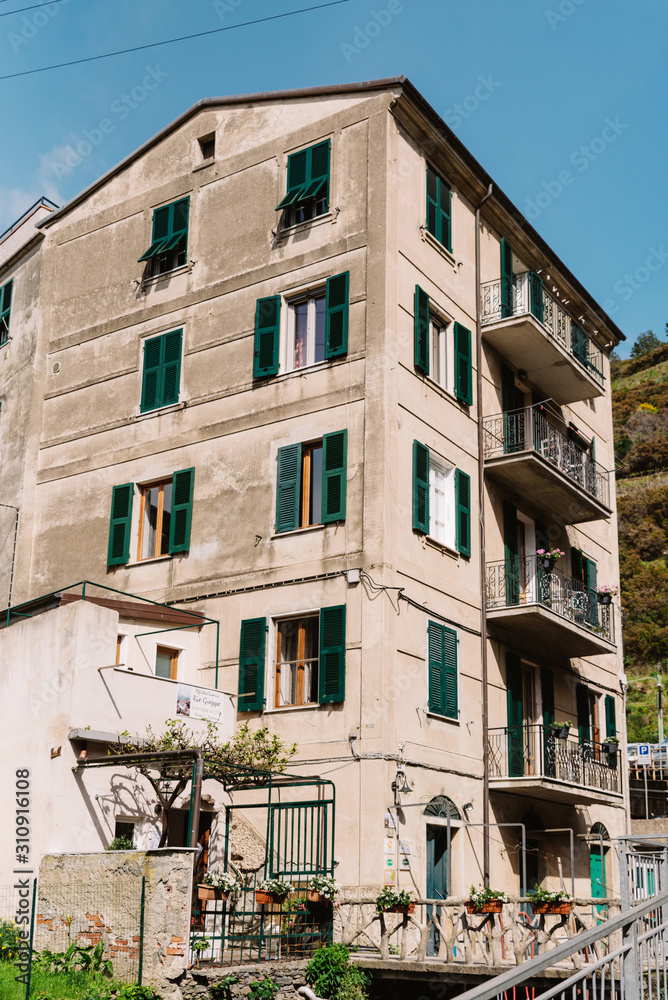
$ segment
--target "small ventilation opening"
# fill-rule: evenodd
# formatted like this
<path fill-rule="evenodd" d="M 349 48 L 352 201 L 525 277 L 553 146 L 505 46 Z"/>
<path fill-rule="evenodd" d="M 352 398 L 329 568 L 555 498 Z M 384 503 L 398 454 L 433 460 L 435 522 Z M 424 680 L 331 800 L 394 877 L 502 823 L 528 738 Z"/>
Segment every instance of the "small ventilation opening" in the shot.
<path fill-rule="evenodd" d="M 211 133 L 198 139 L 202 159 L 205 160 L 213 158 L 215 154 L 215 133 Z"/>

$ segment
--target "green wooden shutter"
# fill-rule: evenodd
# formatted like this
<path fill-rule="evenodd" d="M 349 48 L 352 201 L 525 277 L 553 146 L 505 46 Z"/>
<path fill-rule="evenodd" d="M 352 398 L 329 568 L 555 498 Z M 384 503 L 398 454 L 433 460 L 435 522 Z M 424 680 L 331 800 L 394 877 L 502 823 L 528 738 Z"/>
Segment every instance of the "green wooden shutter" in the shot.
<path fill-rule="evenodd" d="M 502 407 L 504 419 L 504 453 L 514 453 L 518 450 L 522 450 L 518 425 L 515 412 L 517 399 L 517 392 L 514 372 L 504 363 L 502 370 L 501 388 L 502 392 Z"/>
<path fill-rule="evenodd" d="M 452 251 L 452 234 L 451 211 L 451 188 L 439 177 L 439 202 L 440 214 L 439 218 L 440 230 L 439 241 L 450 251 Z"/>
<path fill-rule="evenodd" d="M 505 575 L 506 606 L 519 604 L 519 555 L 517 525 L 517 512 L 515 506 L 507 501 L 503 501 L 503 508 Z"/>
<path fill-rule="evenodd" d="M 162 365 L 163 337 L 155 337 L 144 341 L 144 349 L 142 383 L 142 390 L 140 406 L 141 413 L 160 406 L 161 379 L 160 378 Z"/>
<path fill-rule="evenodd" d="M 604 858 L 601 853 L 600 845 L 590 847 L 590 872 L 591 898 L 603 898 L 606 896 L 605 875 L 605 867 Z M 597 905 L 596 909 L 598 914 L 604 913 L 605 907 Z"/>
<path fill-rule="evenodd" d="M 456 549 L 463 555 L 467 557 L 471 556 L 471 499 L 470 476 L 459 469 L 455 469 L 455 476 L 456 537 Z"/>
<path fill-rule="evenodd" d="M 505 318 L 513 315 L 513 258 L 511 245 L 505 238 L 501 238 L 501 317 Z"/>
<path fill-rule="evenodd" d="M 541 691 L 543 722 L 543 728 L 542 741 L 544 774 L 547 778 L 556 776 L 556 770 L 554 737 L 550 726 L 555 720 L 554 685 L 554 678 L 551 670 L 542 666 L 540 671 L 541 683 Z"/>
<path fill-rule="evenodd" d="M 606 695 L 605 700 L 606 735 L 606 737 L 617 737 L 616 718 L 616 704 L 614 696 Z"/>
<path fill-rule="evenodd" d="M 580 742 L 583 743 L 591 739 L 590 721 L 589 712 L 589 691 L 586 685 L 579 683 L 576 686 L 576 699 L 578 726 L 578 733 Z"/>
<path fill-rule="evenodd" d="M 277 490 L 276 513 L 276 533 L 298 529 L 299 524 L 300 485 L 301 477 L 301 443 L 279 448 L 277 456 Z"/>
<path fill-rule="evenodd" d="M 540 276 L 534 272 L 530 272 L 530 306 L 532 315 L 543 323 L 544 295 L 543 283 Z"/>
<path fill-rule="evenodd" d="M 191 527 L 195 468 L 190 468 L 173 473 L 172 486 L 172 506 L 169 535 L 169 550 L 170 554 L 189 550 Z"/>
<path fill-rule="evenodd" d="M 457 637 L 456 632 L 444 626 L 443 633 L 443 688 L 444 694 L 442 715 L 451 718 L 458 718 L 457 663 Z"/>
<path fill-rule="evenodd" d="M 258 618 L 241 621 L 241 630 L 239 663 L 238 712 L 262 711 L 264 707 L 264 682 L 265 664 L 266 618 Z"/>
<path fill-rule="evenodd" d="M 523 724 L 523 680 L 521 664 L 521 657 L 513 653 L 506 652 L 506 675 L 508 730 L 508 777 L 522 777 L 524 773 Z"/>
<path fill-rule="evenodd" d="M 472 389 L 472 364 L 471 341 L 471 331 L 455 321 L 454 326 L 455 376 L 455 397 L 470 406 L 473 400 Z"/>
<path fill-rule="evenodd" d="M 443 676 L 444 670 L 444 644 L 443 639 L 444 625 L 432 622 L 428 622 L 428 680 L 429 692 L 428 699 L 429 711 L 439 715 L 443 714 L 444 694 Z"/>
<path fill-rule="evenodd" d="M 551 600 L 551 592 L 547 584 L 544 592 L 542 582 L 547 573 L 537 564 L 536 570 L 537 588 L 537 598 L 540 603 L 549 603 Z M 546 526 L 536 521 L 535 526 L 535 535 L 536 549 L 549 549 L 550 544 Z"/>
<path fill-rule="evenodd" d="M 346 514 L 347 454 L 347 430 L 323 435 L 323 456 L 322 463 L 323 471 L 321 520 L 323 524 L 345 520 Z"/>
<path fill-rule="evenodd" d="M 305 201 L 316 197 L 320 199 L 325 198 L 328 202 L 330 163 L 330 139 L 311 147 L 307 152 L 310 154 L 308 163 L 309 171 L 308 181 L 301 197 Z"/>
<path fill-rule="evenodd" d="M 414 299 L 414 363 L 416 368 L 424 374 L 428 376 L 430 372 L 429 355 L 429 325 L 430 319 L 429 296 L 416 284 Z"/>
<path fill-rule="evenodd" d="M 129 555 L 134 484 L 128 483 L 113 487 L 112 497 L 108 549 L 108 566 L 128 563 Z"/>
<path fill-rule="evenodd" d="M 11 307 L 13 284 L 13 279 L 0 288 L 0 344 L 4 344 L 8 340 L 10 323 Z"/>
<path fill-rule="evenodd" d="M 259 378 L 277 374 L 279 369 L 279 348 L 281 297 L 277 295 L 258 299 L 256 305 L 254 355 L 253 377 Z"/>
<path fill-rule="evenodd" d="M 576 548 L 571 548 L 571 560 L 572 578 L 584 584 L 585 577 L 584 576 L 584 566 L 582 552 Z"/>
<path fill-rule="evenodd" d="M 319 675 L 318 681 L 320 704 L 343 702 L 345 697 L 345 631 L 346 609 L 345 604 L 321 609 L 320 614 Z"/>
<path fill-rule="evenodd" d="M 429 448 L 414 440 L 413 447 L 413 529 L 424 534 L 428 534 L 430 521 L 429 502 Z"/>
<path fill-rule="evenodd" d="M 162 368 L 161 379 L 162 397 L 159 405 L 168 405 L 177 403 L 179 399 L 181 361 L 182 347 L 182 330 L 179 330 L 166 334 L 161 338 L 163 342 L 162 351 Z"/>
<path fill-rule="evenodd" d="M 584 557 L 585 581 L 587 589 L 587 620 L 590 625 L 595 626 L 599 625 L 599 605 L 596 591 L 597 581 L 597 564 L 592 560 Z"/>
<path fill-rule="evenodd" d="M 426 192 L 427 196 L 426 217 L 426 226 L 429 233 L 437 238 L 437 229 L 439 214 L 439 181 L 438 176 L 434 170 L 427 164 L 426 173 Z"/>
<path fill-rule="evenodd" d="M 348 348 L 349 300 L 349 272 L 347 271 L 327 279 L 326 290 L 325 358 L 329 359 L 347 354 Z"/>

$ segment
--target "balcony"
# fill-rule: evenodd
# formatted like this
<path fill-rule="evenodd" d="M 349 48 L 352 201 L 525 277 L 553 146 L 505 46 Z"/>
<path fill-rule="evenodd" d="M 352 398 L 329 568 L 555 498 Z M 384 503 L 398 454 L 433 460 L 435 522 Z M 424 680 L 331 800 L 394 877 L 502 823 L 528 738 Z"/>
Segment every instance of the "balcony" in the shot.
<path fill-rule="evenodd" d="M 526 795 L 555 802 L 584 804 L 609 801 L 611 795 L 621 795 L 621 786 L 618 753 L 595 741 L 571 736 L 564 739 L 554 736 L 552 730 L 539 724 L 490 729 L 488 736 L 490 789 Z"/>
<path fill-rule="evenodd" d="M 513 493 L 526 497 L 540 514 L 548 518 L 559 514 L 569 524 L 585 522 L 610 517 L 610 483 L 609 474 L 549 419 L 545 404 L 535 406 L 484 418 L 483 426 L 485 469 L 490 476 Z"/>
<path fill-rule="evenodd" d="M 531 382 L 546 395 L 561 404 L 574 402 L 602 395 L 605 390 L 602 352 L 564 310 L 561 304 L 544 289 L 540 277 L 533 272 L 523 272 L 512 276 L 512 301 L 504 302 L 504 298 L 511 299 L 509 287 L 505 296 L 504 282 L 500 279 L 482 284 L 482 324 L 484 338 L 517 368 L 526 371 Z"/>
<path fill-rule="evenodd" d="M 536 555 L 487 563 L 487 617 L 490 633 L 516 648 L 522 644 L 527 653 L 532 650 L 545 657 L 550 655 L 569 658 L 615 652 L 613 605 L 599 605 L 596 593 L 579 581 L 565 576 L 559 571 L 545 571 L 538 566 Z"/>

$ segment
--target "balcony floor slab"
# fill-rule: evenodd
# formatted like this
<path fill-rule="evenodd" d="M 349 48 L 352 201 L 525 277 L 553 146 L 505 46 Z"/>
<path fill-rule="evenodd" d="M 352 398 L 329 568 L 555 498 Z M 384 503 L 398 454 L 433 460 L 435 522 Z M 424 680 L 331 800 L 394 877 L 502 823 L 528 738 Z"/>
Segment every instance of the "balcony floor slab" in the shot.
<path fill-rule="evenodd" d="M 597 655 L 616 652 L 616 646 L 605 638 L 539 604 L 519 604 L 487 609 L 487 621 L 490 634 L 513 647 L 557 660 L 576 657 Z"/>
<path fill-rule="evenodd" d="M 536 799 L 567 804 L 619 804 L 624 801 L 621 793 L 583 785 L 569 783 L 561 780 L 529 775 L 520 777 L 490 777 L 490 791 L 531 797 Z"/>
<path fill-rule="evenodd" d="M 517 368 L 526 371 L 529 378 L 546 396 L 561 404 L 576 402 L 603 395 L 605 390 L 572 355 L 548 334 L 543 325 L 530 314 L 517 315 L 483 325 L 482 332 L 483 338 Z"/>
<path fill-rule="evenodd" d="M 504 488 L 526 500 L 544 517 L 552 517 L 557 513 L 568 525 L 610 518 L 611 511 L 554 465 L 536 451 L 528 450 L 521 452 L 497 456 L 485 460 L 485 472 Z"/>

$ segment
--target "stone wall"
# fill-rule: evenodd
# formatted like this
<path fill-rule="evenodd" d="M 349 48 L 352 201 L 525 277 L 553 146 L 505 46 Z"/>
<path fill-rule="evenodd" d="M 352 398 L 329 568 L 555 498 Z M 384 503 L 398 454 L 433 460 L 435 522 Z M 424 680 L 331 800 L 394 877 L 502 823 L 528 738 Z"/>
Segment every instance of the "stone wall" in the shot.
<path fill-rule="evenodd" d="M 166 849 L 149 851 L 121 851 L 80 854 L 45 855 L 40 865 L 36 909 L 35 948 L 63 952 L 71 941 L 85 946 L 101 942 L 105 945 L 104 958 L 112 958 L 115 977 L 135 982 L 139 963 L 142 876 L 145 882 L 143 966 L 145 980 L 175 966 L 182 970 L 186 965 L 192 883 L 192 851 L 187 849 Z"/>
<path fill-rule="evenodd" d="M 209 988 L 227 975 L 234 975 L 239 981 L 229 989 L 231 998 L 248 996 L 250 984 L 269 976 L 280 988 L 275 1000 L 298 1000 L 298 987 L 305 985 L 304 974 L 308 961 L 302 960 L 291 962 L 265 962 L 257 964 L 223 969 L 193 969 L 179 972 L 175 969 L 163 980 L 152 980 L 151 984 L 164 1000 L 202 1000 L 210 996 Z"/>

